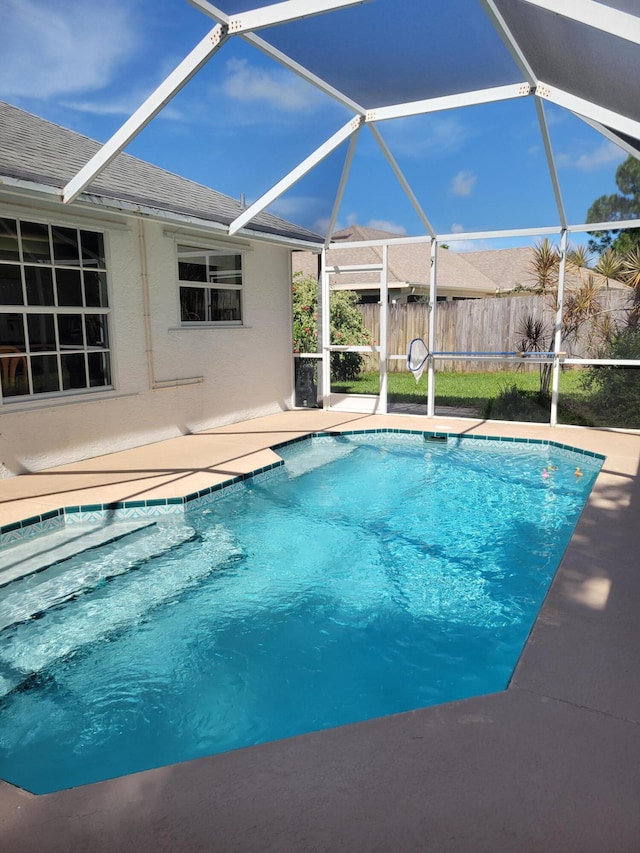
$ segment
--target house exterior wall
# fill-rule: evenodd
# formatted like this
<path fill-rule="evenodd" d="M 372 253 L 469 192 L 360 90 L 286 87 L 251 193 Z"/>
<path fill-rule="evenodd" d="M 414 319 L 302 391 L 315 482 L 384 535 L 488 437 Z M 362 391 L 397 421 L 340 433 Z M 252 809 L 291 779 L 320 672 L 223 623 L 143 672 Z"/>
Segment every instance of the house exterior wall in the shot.
<path fill-rule="evenodd" d="M 0 216 L 77 226 L 104 232 L 108 267 L 113 390 L 49 397 L 13 398 L 0 404 L 0 477 L 42 469 L 286 409 L 292 403 L 291 284 L 290 252 L 286 247 L 257 241 L 248 244 L 243 257 L 243 327 L 180 327 L 175 236 L 166 224 L 124 216 L 111 226 L 89 218 L 80 211 L 66 210 L 62 213 L 33 209 L 26 210 L 0 201 Z M 198 245 L 215 245 L 214 238 L 180 229 L 179 239 Z M 142 252 L 146 252 L 148 297 L 145 301 L 145 265 Z M 171 380 L 192 380 L 194 384 L 171 385 Z M 145 319 L 145 304 L 148 304 L 148 324 Z"/>

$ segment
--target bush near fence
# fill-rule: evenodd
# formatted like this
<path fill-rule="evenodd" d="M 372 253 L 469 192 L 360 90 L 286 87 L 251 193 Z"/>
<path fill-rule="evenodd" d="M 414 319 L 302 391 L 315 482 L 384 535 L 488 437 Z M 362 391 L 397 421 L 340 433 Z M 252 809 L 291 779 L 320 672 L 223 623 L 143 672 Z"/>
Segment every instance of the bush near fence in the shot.
<path fill-rule="evenodd" d="M 521 329 L 523 319 L 529 315 L 544 322 L 548 340 L 552 342 L 555 316 L 547 296 L 542 295 L 515 295 L 517 296 L 438 302 L 436 308 L 436 333 L 437 351 L 456 352 L 506 352 L 518 350 L 522 336 Z M 428 345 L 429 307 L 426 303 L 394 304 L 388 305 L 388 354 L 406 355 L 412 338 L 423 338 Z M 598 296 L 602 312 L 608 312 L 616 322 L 623 323 L 632 298 L 627 291 L 609 290 Z M 464 361 L 440 361 L 437 369 L 458 372 L 475 372 L 513 370 L 513 365 L 469 359 Z M 576 341 L 563 341 L 562 350 L 577 358 L 596 356 L 592 324 L 585 324 Z M 380 306 L 376 304 L 363 304 L 358 306 L 364 322 L 374 341 L 380 341 Z M 389 372 L 401 372 L 406 370 L 406 362 L 393 360 L 388 363 Z M 368 356 L 365 370 L 378 370 L 377 358 Z M 538 365 L 523 365 L 523 369 L 538 370 Z"/>

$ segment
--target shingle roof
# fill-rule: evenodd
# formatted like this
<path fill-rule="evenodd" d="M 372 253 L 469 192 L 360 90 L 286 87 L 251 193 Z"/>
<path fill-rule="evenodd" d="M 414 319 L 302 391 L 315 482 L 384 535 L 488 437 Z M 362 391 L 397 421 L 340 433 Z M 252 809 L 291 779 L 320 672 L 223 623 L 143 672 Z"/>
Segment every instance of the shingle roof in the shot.
<path fill-rule="evenodd" d="M 498 291 L 509 291 L 518 287 L 535 288 L 537 283 L 532 267 L 534 249 L 530 246 L 460 253 L 438 246 L 437 261 L 437 277 L 439 290 L 452 289 L 470 291 L 480 296 L 493 296 Z M 400 283 L 424 288 L 429 286 L 430 254 L 430 243 L 419 243 L 390 245 L 388 250 L 389 284 Z M 330 264 L 355 265 L 369 263 L 382 263 L 382 250 L 378 247 L 356 247 L 327 253 Z M 334 233 L 334 242 L 346 244 L 357 241 L 389 240 L 399 235 L 393 233 L 356 225 Z M 306 274 L 316 274 L 316 264 L 312 255 L 303 252 L 294 254 L 294 267 Z M 626 288 L 625 284 L 604 277 L 590 270 L 586 270 L 598 286 L 616 289 Z M 577 287 L 585 281 L 582 274 L 568 265 L 564 279 L 567 287 Z M 343 279 L 356 286 L 367 278 L 363 275 Z"/>
<path fill-rule="evenodd" d="M 0 102 L 0 175 L 61 189 L 102 145 L 94 140 L 28 113 L 4 102 Z M 129 155 L 122 153 L 100 174 L 85 192 L 101 197 L 197 218 L 226 225 L 230 224 L 243 210 L 239 201 Z M 251 221 L 251 230 L 284 237 L 319 242 L 319 235 L 267 213 L 263 213 Z"/>
<path fill-rule="evenodd" d="M 464 253 L 464 257 L 467 262 L 494 280 L 499 288 L 505 290 L 511 290 L 519 286 L 526 288 L 535 288 L 538 283 L 532 266 L 534 249 L 530 247 L 515 247 L 511 248 Z M 606 280 L 603 276 L 589 269 L 582 269 L 583 275 L 575 268 L 567 264 L 565 275 L 565 286 L 570 288 L 579 286 L 584 283 L 584 274 L 588 273 L 595 281 L 596 285 L 602 287 L 606 285 L 611 288 L 624 290 L 627 286 L 613 279 Z"/>
<path fill-rule="evenodd" d="M 466 263 L 464 255 L 439 247 L 437 257 L 437 272 L 439 288 L 446 290 L 451 288 L 474 291 L 483 296 L 494 295 L 496 288 L 496 282 L 474 266 Z M 423 287 L 428 287 L 430 271 L 430 243 L 420 243 L 391 245 L 388 250 L 389 282 L 394 282 Z M 330 253 L 329 262 L 353 264 L 382 262 L 382 252 L 379 247 L 346 249 Z M 387 240 L 399 235 L 388 232 L 361 226 L 353 226 L 334 233 L 333 242 L 344 242 L 378 240 Z"/>

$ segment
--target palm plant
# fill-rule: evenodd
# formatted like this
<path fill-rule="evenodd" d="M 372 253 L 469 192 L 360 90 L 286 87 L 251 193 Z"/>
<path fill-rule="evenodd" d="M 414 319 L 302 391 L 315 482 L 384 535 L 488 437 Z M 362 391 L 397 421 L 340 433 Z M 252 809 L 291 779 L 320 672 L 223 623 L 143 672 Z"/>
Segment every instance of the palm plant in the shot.
<path fill-rule="evenodd" d="M 547 239 L 549 238 L 545 238 L 535 245 L 529 267 L 536 281 L 536 290 L 542 293 L 547 292 L 557 287 L 560 256 L 558 248 Z"/>
<path fill-rule="evenodd" d="M 567 263 L 581 273 L 590 268 L 592 256 L 588 248 L 584 246 L 578 246 L 576 247 L 569 247 L 567 251 Z"/>
<path fill-rule="evenodd" d="M 604 277 L 605 281 L 605 286 L 608 287 L 610 280 L 618 280 L 622 273 L 623 266 L 622 257 L 619 253 L 612 249 L 607 249 L 599 258 L 594 268 L 597 273 Z"/>
<path fill-rule="evenodd" d="M 543 320 L 528 314 L 521 319 L 519 328 L 520 342 L 520 351 L 525 352 L 551 352 L 552 336 L 547 329 Z M 539 363 L 540 383 L 539 392 L 541 396 L 549 396 L 552 371 L 552 363 L 548 361 Z"/>
<path fill-rule="evenodd" d="M 633 329 L 637 329 L 640 324 L 640 246 L 636 246 L 624 254 L 622 260 L 622 280 L 628 285 L 634 289 L 634 298 L 632 307 L 629 313 L 628 326 Z"/>

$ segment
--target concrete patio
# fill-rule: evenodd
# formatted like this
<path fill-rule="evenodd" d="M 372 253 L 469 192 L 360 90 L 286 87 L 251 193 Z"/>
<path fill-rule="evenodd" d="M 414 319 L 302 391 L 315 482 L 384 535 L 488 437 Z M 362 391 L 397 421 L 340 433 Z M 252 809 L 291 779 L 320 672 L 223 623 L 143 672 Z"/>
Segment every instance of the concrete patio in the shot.
<path fill-rule="evenodd" d="M 184 495 L 274 461 L 272 445 L 312 431 L 387 427 L 543 438 L 605 454 L 605 463 L 507 690 L 499 693 L 297 737 L 39 797 L 0 782 L 0 847 L 8 853 L 97 851 L 261 851 L 385 851 L 507 851 L 551 853 L 629 853 L 640 850 L 640 625 L 640 435 L 562 427 L 552 428 L 404 415 L 367 416 L 308 409 L 261 418 L 0 482 L 0 525 L 66 505 Z"/>

